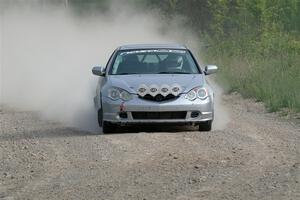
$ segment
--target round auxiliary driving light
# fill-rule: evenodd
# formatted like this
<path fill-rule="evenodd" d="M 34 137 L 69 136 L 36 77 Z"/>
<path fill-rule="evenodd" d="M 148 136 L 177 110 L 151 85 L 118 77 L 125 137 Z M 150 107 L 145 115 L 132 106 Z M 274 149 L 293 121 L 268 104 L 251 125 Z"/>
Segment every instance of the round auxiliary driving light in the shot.
<path fill-rule="evenodd" d="M 138 95 L 143 97 L 144 96 L 148 93 L 149 89 L 145 84 L 141 84 L 138 88 Z"/>
<path fill-rule="evenodd" d="M 171 90 L 169 85 L 163 84 L 160 88 L 160 94 L 165 97 L 169 94 L 170 94 L 171 91 L 169 90 Z"/>
<path fill-rule="evenodd" d="M 171 87 L 171 92 L 174 96 L 178 96 L 182 91 L 182 89 L 180 85 L 175 83 L 175 85 L 174 83 Z"/>
<path fill-rule="evenodd" d="M 153 84 L 154 85 L 150 85 L 149 88 L 149 94 L 154 97 L 159 93 L 159 87 L 157 85 Z"/>

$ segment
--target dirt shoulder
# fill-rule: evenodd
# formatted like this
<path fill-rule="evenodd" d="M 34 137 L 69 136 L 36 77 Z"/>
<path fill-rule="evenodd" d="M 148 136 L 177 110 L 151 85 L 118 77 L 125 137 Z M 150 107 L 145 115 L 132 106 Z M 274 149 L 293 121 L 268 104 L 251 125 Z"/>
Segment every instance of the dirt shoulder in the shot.
<path fill-rule="evenodd" d="M 227 126 L 224 130 L 215 130 L 211 132 L 199 132 L 188 129 L 172 127 L 147 128 L 147 132 L 106 135 L 95 134 L 65 127 L 60 124 L 41 120 L 35 113 L 10 110 L 5 107 L 0 110 L 0 199 L 244 199 L 300 199 L 300 128 L 296 123 L 280 118 L 274 114 L 266 113 L 263 106 L 250 100 L 244 100 L 236 95 L 223 96 L 225 104 L 231 112 L 231 119 Z"/>

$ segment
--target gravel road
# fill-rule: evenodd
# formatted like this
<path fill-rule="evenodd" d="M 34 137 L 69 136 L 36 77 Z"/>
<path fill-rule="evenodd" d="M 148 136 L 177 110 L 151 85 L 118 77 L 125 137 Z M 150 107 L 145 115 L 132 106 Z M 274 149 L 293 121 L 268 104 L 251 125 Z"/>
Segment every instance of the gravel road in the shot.
<path fill-rule="evenodd" d="M 96 134 L 62 126 L 58 123 L 40 120 L 36 113 L 28 112 L 22 112 L 2 107 L 0 117 L 0 199 L 104 199 L 177 199 L 181 200 L 192 199 L 276 199 L 280 200 L 289 199 L 300 199 L 300 130 L 298 125 L 275 115 L 265 112 L 262 105 L 250 100 L 244 100 L 237 95 L 229 95 L 223 97 L 227 107 L 232 110 L 230 122 L 224 130 L 215 130 L 211 132 L 200 132 L 182 127 L 167 127 L 147 128 L 147 132 L 133 133 L 114 134 L 108 135 Z"/>

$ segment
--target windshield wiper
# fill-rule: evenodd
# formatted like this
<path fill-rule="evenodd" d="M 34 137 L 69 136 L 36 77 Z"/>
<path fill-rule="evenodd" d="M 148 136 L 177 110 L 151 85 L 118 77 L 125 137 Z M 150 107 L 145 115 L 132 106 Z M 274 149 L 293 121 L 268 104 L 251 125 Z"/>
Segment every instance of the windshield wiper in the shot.
<path fill-rule="evenodd" d="M 191 74 L 193 73 L 181 72 L 159 72 L 159 74 Z"/>

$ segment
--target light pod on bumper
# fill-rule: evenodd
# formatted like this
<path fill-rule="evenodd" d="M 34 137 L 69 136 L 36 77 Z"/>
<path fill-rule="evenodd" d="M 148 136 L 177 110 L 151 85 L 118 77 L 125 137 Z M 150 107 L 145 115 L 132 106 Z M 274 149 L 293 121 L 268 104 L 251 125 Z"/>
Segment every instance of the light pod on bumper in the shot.
<path fill-rule="evenodd" d="M 159 87 L 157 85 L 153 84 L 149 86 L 149 94 L 154 97 L 159 93 Z"/>
<path fill-rule="evenodd" d="M 178 96 L 182 91 L 182 89 L 180 85 L 176 83 L 174 84 L 172 84 L 171 88 L 171 92 L 174 96 Z"/>
<path fill-rule="evenodd" d="M 164 84 L 160 86 L 160 94 L 165 97 L 170 94 L 171 90 L 170 92 L 170 86 L 165 84 Z"/>
<path fill-rule="evenodd" d="M 141 84 L 138 88 L 138 95 L 142 97 L 144 97 L 148 92 L 149 94 L 149 90 L 148 86 L 144 85 L 146 84 Z"/>

